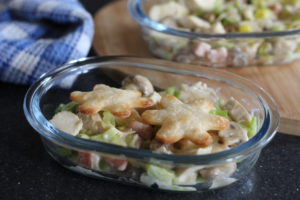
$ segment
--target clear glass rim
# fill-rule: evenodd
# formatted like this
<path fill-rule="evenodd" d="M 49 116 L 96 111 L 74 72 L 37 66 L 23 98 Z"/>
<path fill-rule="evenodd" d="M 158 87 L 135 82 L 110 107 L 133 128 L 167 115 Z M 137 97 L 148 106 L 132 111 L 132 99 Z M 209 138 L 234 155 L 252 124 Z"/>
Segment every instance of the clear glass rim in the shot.
<path fill-rule="evenodd" d="M 300 29 L 294 29 L 282 31 L 264 32 L 239 33 L 214 34 L 204 33 L 196 33 L 183 31 L 176 29 L 171 28 L 163 24 L 157 22 L 149 18 L 144 12 L 142 8 L 143 3 L 147 0 L 128 0 L 128 8 L 130 13 L 134 20 L 138 23 L 143 27 L 149 28 L 156 31 L 187 38 L 202 39 L 200 38 L 207 39 L 211 39 L 215 38 L 224 39 L 230 39 L 253 38 L 259 38 L 272 37 L 293 36 L 299 34 L 300 34 Z"/>
<path fill-rule="evenodd" d="M 278 128 L 279 120 L 278 108 L 274 100 L 259 86 L 243 78 L 231 73 L 205 67 L 196 67 L 208 73 L 204 74 L 198 72 L 172 68 L 171 65 L 180 65 L 179 63 L 175 63 L 168 61 L 164 61 L 157 59 L 149 59 L 136 57 L 116 56 L 108 56 L 106 57 L 95 57 L 76 60 L 62 66 L 54 71 L 46 73 L 35 83 L 30 87 L 25 96 L 23 106 L 25 115 L 28 121 L 35 130 L 42 136 L 56 143 L 62 144 L 73 148 L 115 155 L 122 155 L 126 157 L 143 160 L 162 161 L 180 164 L 199 165 L 204 165 L 228 162 L 242 158 L 264 147 L 274 136 Z M 64 74 L 79 72 L 78 74 L 88 70 L 89 65 L 92 70 L 96 64 L 98 68 L 99 66 L 112 65 L 123 65 L 132 66 L 145 69 L 156 70 L 178 74 L 205 77 L 205 75 L 213 74 L 213 77 L 217 77 L 223 81 L 232 82 L 225 77 L 228 76 L 239 81 L 240 87 L 245 88 L 241 85 L 249 85 L 256 90 L 252 94 L 256 96 L 264 111 L 264 120 L 260 129 L 255 136 L 245 143 L 231 149 L 213 154 L 201 155 L 174 155 L 154 153 L 148 150 L 137 149 L 131 148 L 89 140 L 82 139 L 63 132 L 54 127 L 43 115 L 39 104 L 42 95 L 51 88 L 51 85 L 57 76 Z M 170 67 L 161 67 L 162 62 Z"/>

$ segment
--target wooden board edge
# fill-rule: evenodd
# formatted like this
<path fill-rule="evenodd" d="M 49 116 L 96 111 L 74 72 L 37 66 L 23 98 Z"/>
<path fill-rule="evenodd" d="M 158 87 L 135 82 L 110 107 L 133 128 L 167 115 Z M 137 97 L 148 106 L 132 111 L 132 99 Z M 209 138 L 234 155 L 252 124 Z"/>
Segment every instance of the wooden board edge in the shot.
<path fill-rule="evenodd" d="M 279 132 L 290 135 L 299 136 L 300 136 L 300 121 L 298 120 L 289 119 L 281 117 L 280 121 Z"/>
<path fill-rule="evenodd" d="M 105 56 L 107 54 L 103 47 L 100 45 L 98 45 L 99 43 L 100 42 L 96 40 L 96 38 L 100 38 L 99 36 L 99 32 L 96 30 L 99 30 L 98 26 L 101 24 L 96 23 L 98 18 L 100 18 L 100 16 L 104 10 L 108 9 L 113 6 L 122 2 L 124 0 L 115 0 L 117 1 L 113 1 L 107 4 L 96 12 L 93 17 L 94 27 L 94 35 L 92 45 L 93 49 L 97 54 L 101 56 Z"/>

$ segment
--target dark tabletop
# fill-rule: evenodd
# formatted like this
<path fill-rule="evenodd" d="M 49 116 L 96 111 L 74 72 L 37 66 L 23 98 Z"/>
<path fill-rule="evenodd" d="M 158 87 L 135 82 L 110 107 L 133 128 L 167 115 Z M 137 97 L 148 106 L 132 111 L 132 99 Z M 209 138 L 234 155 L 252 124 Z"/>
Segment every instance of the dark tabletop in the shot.
<path fill-rule="evenodd" d="M 166 200 L 164 199 L 173 200 L 182 199 L 186 200 L 225 199 L 231 200 L 236 199 L 272 199 L 293 200 L 300 199 L 300 137 L 286 135 L 278 133 L 273 140 L 262 152 L 258 162 L 252 171 L 245 177 L 232 185 L 225 188 L 209 192 L 197 194 L 198 193 L 185 194 L 161 192 L 127 186 L 106 181 L 100 181 L 77 174 L 62 167 L 56 162 L 45 152 L 38 134 L 30 127 L 25 118 L 23 113 L 22 104 L 23 98 L 28 87 L 4 83 L 0 83 L 1 96 L 0 101 L 1 108 L 0 119 L 0 199 L 23 199 L 28 200 L 35 199 L 42 200 L 66 199 L 79 200 L 86 199 L 108 199 L 112 200 L 125 199 L 154 200 L 152 199 Z M 109 0 L 82 0 L 83 3 L 90 12 L 94 13 L 102 6 L 109 2 Z M 90 55 L 94 54 L 92 50 Z"/>

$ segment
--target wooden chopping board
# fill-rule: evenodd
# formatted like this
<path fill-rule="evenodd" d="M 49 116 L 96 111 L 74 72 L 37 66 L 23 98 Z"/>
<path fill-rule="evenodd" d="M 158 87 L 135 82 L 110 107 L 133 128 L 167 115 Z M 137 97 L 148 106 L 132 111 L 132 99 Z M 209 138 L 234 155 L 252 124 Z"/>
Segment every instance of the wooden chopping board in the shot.
<path fill-rule="evenodd" d="M 227 68 L 219 69 L 232 72 L 251 80 L 264 88 L 275 100 L 278 103 L 281 117 L 280 132 L 296 135 L 300 136 L 300 79 L 300 61 L 291 64 L 279 66 L 235 68 Z M 147 47 L 141 36 L 140 29 L 137 23 L 132 19 L 127 10 L 127 1 L 122 0 L 111 3 L 97 12 L 94 18 L 95 26 L 95 35 L 93 45 L 96 52 L 100 55 L 130 55 L 148 57 L 154 57 L 147 48 Z M 195 64 L 195 70 L 197 67 Z"/>

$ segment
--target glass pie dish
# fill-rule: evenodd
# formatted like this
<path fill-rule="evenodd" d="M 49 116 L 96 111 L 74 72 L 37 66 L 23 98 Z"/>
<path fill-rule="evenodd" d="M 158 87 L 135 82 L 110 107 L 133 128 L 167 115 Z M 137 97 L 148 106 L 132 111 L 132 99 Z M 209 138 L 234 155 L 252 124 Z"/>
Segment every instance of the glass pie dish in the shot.
<path fill-rule="evenodd" d="M 247 80 L 233 74 L 219 71 L 215 69 L 200 67 L 196 70 L 185 70 L 194 67 L 189 65 L 160 60 L 131 57 L 101 57 L 83 59 L 69 63 L 52 72 L 45 74 L 34 84 L 29 88 L 24 101 L 24 111 L 27 119 L 31 125 L 40 135 L 46 150 L 53 158 L 66 168 L 88 176 L 134 185 L 176 191 L 203 191 L 218 188 L 231 184 L 247 174 L 255 164 L 263 147 L 272 139 L 278 129 L 279 116 L 275 102 L 263 89 Z M 191 84 L 201 81 L 214 88 L 223 99 L 228 99 L 233 95 L 257 120 L 257 133 L 246 142 L 227 150 L 216 153 L 200 155 L 177 155 L 153 152 L 148 150 L 132 148 L 90 140 L 73 136 L 57 129 L 50 121 L 58 105 L 69 102 L 69 93 L 76 90 L 83 91 L 89 90 L 96 84 L 102 83 L 114 87 L 121 87 L 121 82 L 125 77 L 139 74 L 147 77 L 153 84 L 155 88 L 164 89 L 171 85 L 177 86 L 183 83 Z M 214 169 L 213 175 L 208 178 L 198 176 L 194 183 L 184 183 L 184 181 L 179 184 L 173 181 L 176 175 L 171 171 L 175 168 L 186 169 Z M 226 170 L 231 170 L 230 174 L 224 175 Z M 229 169 L 225 166 L 235 166 Z M 103 161 L 110 162 L 109 166 Z M 126 163 L 126 169 L 122 166 Z"/>
<path fill-rule="evenodd" d="M 166 8 L 163 12 L 169 12 L 170 16 L 163 18 L 163 21 L 158 21 L 151 18 L 151 8 L 155 5 L 161 5 L 169 2 L 171 5 L 164 5 L 173 10 L 174 4 L 186 3 L 183 1 L 157 0 L 129 0 L 128 7 L 131 15 L 136 22 L 141 26 L 143 38 L 151 51 L 155 56 L 165 59 L 179 62 L 197 64 L 214 67 L 234 67 L 276 65 L 290 63 L 300 58 L 300 30 L 298 25 L 289 29 L 283 30 L 279 28 L 272 30 L 262 31 L 226 32 L 222 26 L 222 31 L 215 31 L 213 30 L 204 32 L 200 31 L 192 31 L 185 27 L 177 27 L 176 22 L 172 21 L 172 15 L 177 16 L 176 13 L 183 11 L 179 9 L 173 14 Z M 197 11 L 193 19 L 201 25 L 202 22 L 196 16 L 202 14 Z M 248 27 L 241 26 L 237 21 L 236 25 L 241 27 L 242 31 Z M 213 26 L 212 22 L 204 22 L 208 26 Z M 156 9 L 155 16 L 162 15 L 166 15 L 159 13 Z M 226 17 L 228 15 L 222 12 L 220 16 Z M 269 24 L 275 24 L 275 22 L 270 20 Z M 293 24 L 300 22 L 295 20 Z M 183 24 L 191 23 L 183 21 Z M 221 2 L 217 0 L 214 2 Z"/>

